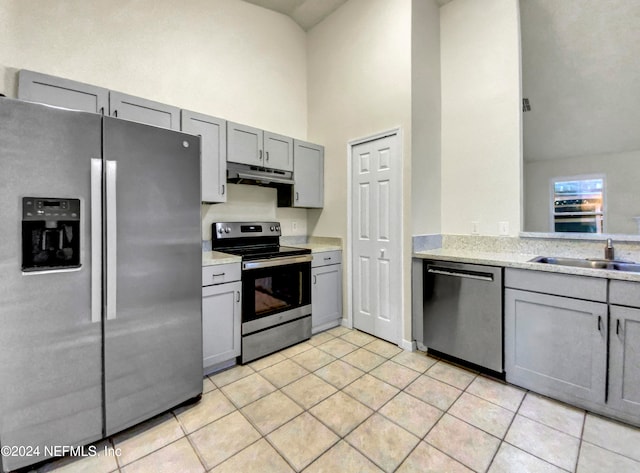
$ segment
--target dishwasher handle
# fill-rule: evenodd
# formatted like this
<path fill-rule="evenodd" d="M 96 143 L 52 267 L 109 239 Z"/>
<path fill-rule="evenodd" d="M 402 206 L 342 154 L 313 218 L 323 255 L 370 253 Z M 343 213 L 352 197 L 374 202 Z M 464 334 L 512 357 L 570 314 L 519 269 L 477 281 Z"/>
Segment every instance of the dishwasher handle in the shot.
<path fill-rule="evenodd" d="M 446 268 L 441 268 L 434 266 L 429 266 L 427 270 L 428 273 L 432 274 L 448 276 L 464 278 L 485 281 L 489 282 L 493 282 L 494 278 L 491 273 L 487 273 L 472 271 L 461 270 Z"/>

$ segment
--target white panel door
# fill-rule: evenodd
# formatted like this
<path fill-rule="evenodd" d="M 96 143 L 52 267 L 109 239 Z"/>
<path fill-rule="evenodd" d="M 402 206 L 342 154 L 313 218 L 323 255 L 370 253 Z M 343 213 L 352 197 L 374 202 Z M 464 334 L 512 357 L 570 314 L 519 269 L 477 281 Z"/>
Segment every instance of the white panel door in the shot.
<path fill-rule="evenodd" d="M 359 144 L 352 147 L 352 222 L 353 244 L 352 252 L 353 282 L 354 327 L 394 343 L 399 341 L 401 313 L 401 229 L 402 222 L 401 187 L 401 164 L 397 134 Z"/>

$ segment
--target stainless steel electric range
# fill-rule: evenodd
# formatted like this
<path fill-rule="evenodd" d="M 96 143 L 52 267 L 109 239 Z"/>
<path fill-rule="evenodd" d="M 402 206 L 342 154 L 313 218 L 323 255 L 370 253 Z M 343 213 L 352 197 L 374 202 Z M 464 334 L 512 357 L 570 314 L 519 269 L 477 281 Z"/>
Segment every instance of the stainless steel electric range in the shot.
<path fill-rule="evenodd" d="M 284 246 L 279 245 L 281 231 L 279 222 L 219 222 L 212 225 L 212 250 L 242 256 L 242 336 L 241 363 L 246 363 L 307 339 L 311 338 L 311 250 Z"/>

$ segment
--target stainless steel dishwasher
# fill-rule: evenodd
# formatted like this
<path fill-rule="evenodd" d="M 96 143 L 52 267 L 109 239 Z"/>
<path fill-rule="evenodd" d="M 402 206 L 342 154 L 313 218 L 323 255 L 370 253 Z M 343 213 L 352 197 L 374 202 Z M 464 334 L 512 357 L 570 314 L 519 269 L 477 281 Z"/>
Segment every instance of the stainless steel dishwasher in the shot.
<path fill-rule="evenodd" d="M 471 264 L 433 261 L 423 261 L 423 301 L 422 324 L 415 323 L 416 339 L 429 349 L 463 360 L 499 373 L 503 373 L 503 307 L 502 286 L 503 268 Z"/>

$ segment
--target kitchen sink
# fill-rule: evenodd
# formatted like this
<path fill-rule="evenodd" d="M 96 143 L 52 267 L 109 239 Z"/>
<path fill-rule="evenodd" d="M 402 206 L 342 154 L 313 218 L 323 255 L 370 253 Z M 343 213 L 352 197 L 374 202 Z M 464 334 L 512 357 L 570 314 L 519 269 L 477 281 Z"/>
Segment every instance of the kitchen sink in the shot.
<path fill-rule="evenodd" d="M 539 256 L 529 261 L 532 262 L 583 268 L 635 272 L 640 272 L 640 264 L 626 261 L 614 260 L 592 259 L 569 258 L 561 257 L 553 257 Z"/>

